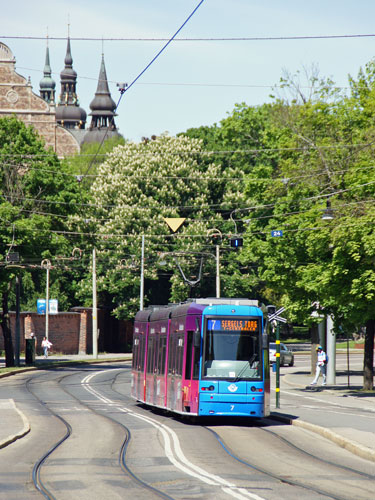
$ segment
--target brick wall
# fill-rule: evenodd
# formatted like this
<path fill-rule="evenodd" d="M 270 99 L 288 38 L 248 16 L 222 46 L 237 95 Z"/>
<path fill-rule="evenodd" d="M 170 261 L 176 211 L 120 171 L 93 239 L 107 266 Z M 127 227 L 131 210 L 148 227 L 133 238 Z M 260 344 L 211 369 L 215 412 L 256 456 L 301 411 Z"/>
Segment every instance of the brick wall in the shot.
<path fill-rule="evenodd" d="M 92 316 L 90 308 L 73 308 L 72 312 L 64 312 L 49 315 L 49 340 L 53 343 L 52 353 L 73 354 L 92 354 Z M 131 352 L 133 326 L 131 321 L 120 321 L 113 317 L 109 311 L 98 310 L 98 328 L 99 332 L 98 345 L 99 352 Z M 34 312 L 20 312 L 20 350 L 25 351 L 25 339 L 30 337 L 31 332 L 34 332 L 37 342 L 37 354 L 42 354 L 41 342 L 45 334 L 45 316 Z M 10 319 L 13 342 L 15 346 L 15 334 L 16 316 L 15 312 L 10 312 Z M 2 329 L 0 325 L 0 350 L 4 349 Z"/>

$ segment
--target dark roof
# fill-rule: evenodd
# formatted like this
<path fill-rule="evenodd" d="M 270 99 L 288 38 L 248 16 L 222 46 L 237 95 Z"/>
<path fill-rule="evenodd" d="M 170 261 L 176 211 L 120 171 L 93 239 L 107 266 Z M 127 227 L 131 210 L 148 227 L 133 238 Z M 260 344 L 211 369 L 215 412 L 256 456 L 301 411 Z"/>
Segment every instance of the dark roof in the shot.
<path fill-rule="evenodd" d="M 116 109 L 116 104 L 112 98 L 109 90 L 107 77 L 104 59 L 104 54 L 102 54 L 102 58 L 99 75 L 96 93 L 94 98 L 90 104 L 90 108 L 92 111 L 91 116 L 115 116 L 114 110 Z"/>

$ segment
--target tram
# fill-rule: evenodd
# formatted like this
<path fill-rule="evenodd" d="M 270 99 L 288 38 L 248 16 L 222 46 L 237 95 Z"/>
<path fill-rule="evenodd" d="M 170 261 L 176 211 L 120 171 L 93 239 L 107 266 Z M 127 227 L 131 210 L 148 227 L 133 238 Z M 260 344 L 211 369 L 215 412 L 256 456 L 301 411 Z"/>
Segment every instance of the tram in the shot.
<path fill-rule="evenodd" d="M 263 314 L 256 301 L 245 299 L 233 299 L 201 298 L 170 306 L 151 307 L 138 312 L 134 322 L 131 396 L 140 402 L 181 414 L 196 416 L 229 416 L 261 418 L 270 415 L 270 392 L 268 339 L 263 329 Z"/>

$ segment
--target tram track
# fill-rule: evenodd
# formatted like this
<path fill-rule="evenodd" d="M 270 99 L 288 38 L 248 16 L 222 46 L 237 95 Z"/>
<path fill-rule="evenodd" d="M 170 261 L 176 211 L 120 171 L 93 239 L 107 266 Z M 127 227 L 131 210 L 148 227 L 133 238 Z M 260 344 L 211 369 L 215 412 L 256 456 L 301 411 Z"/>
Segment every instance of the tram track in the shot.
<path fill-rule="evenodd" d="M 237 461 L 248 467 L 276 480 L 294 487 L 302 488 L 308 491 L 313 492 L 333 500 L 352 500 L 353 496 L 347 496 L 333 492 L 329 490 L 305 484 L 299 480 L 295 480 L 282 474 L 277 474 L 257 465 L 249 463 L 248 461 L 242 459 L 227 446 L 215 431 L 206 426 L 202 426 L 207 430 L 212 433 L 225 451 L 228 454 Z M 284 437 L 271 430 L 262 427 L 258 427 L 260 431 L 267 433 L 284 444 L 291 448 L 292 452 L 298 452 L 309 458 L 317 461 L 325 466 L 331 466 L 345 473 L 349 473 L 364 479 L 375 481 L 375 475 L 364 472 L 355 468 L 340 464 L 331 460 L 328 460 L 309 452 L 293 443 Z M 116 393 L 121 394 L 113 387 L 117 382 L 117 378 L 119 374 L 112 380 L 111 389 Z M 128 396 L 123 395 L 123 397 L 130 400 Z"/>
<path fill-rule="evenodd" d="M 326 490 L 302 483 L 301 481 L 295 480 L 282 474 L 277 474 L 267 469 L 251 463 L 238 456 L 224 441 L 218 433 L 205 425 L 205 429 L 211 433 L 219 443 L 225 452 L 235 460 L 243 465 L 266 475 L 283 483 L 310 491 L 316 493 L 333 500 L 353 500 L 353 497 L 343 496 L 337 494 Z M 259 427 L 262 432 L 266 432 L 280 440 L 280 441 L 308 457 L 318 461 L 325 465 L 329 465 L 338 469 L 358 475 L 367 479 L 375 480 L 375 476 L 346 466 L 341 465 L 331 461 L 324 459 L 306 451 L 296 445 L 285 438 L 270 430 Z"/>
<path fill-rule="evenodd" d="M 118 460 L 121 471 L 143 488 L 147 488 L 160 498 L 175 500 L 171 496 L 160 490 L 155 490 L 155 488 L 144 481 L 133 472 L 127 463 L 127 450 L 132 438 L 130 429 L 115 418 L 94 407 L 89 403 L 83 401 L 70 392 L 69 385 L 77 387 L 82 384 L 68 384 L 68 388 L 64 384 L 64 380 L 75 374 L 70 373 L 58 378 L 55 382 L 59 388 L 80 404 L 92 412 L 107 419 L 123 429 L 125 436 L 119 451 Z M 352 500 L 353 497 L 337 494 L 320 488 L 305 484 L 284 475 L 275 473 L 244 460 L 231 449 L 216 432 L 206 426 L 201 426 L 212 434 L 227 454 L 243 465 L 268 477 L 293 487 L 303 488 L 305 491 L 309 491 L 334 500 Z M 269 434 L 294 450 L 327 465 L 333 466 L 351 474 L 358 474 L 367 479 L 375 479 L 373 475 L 323 459 L 302 449 L 275 432 L 268 429 L 259 428 L 260 430 Z M 120 383 L 117 378 L 125 374 L 120 372 L 109 380 L 98 382 L 93 386 L 105 385 L 114 393 L 120 396 L 116 401 L 115 397 L 110 399 L 94 386 L 94 397 L 96 390 L 103 399 L 103 404 L 108 399 L 108 404 L 121 411 L 125 410 L 128 403 L 133 401 L 129 396 L 116 390 L 115 385 Z M 66 435 L 60 440 L 34 465 L 35 477 L 40 479 L 40 471 L 48 457 L 70 436 Z M 30 390 L 34 397 L 53 415 L 63 422 L 64 418 L 49 407 L 48 404 Z M 39 491 L 48 499 L 55 499 L 51 492 L 43 490 L 45 485 L 39 483 Z M 147 411 L 143 419 L 147 421 L 152 419 L 146 417 Z M 161 427 L 166 427 L 164 423 L 160 423 Z M 184 425 L 181 419 L 180 424 Z M 93 401 L 93 405 L 98 403 Z"/>
<path fill-rule="evenodd" d="M 291 448 L 309 457 L 319 461 L 327 465 L 333 466 L 347 472 L 353 473 L 375 481 L 375 475 L 364 472 L 341 464 L 336 464 L 338 463 L 317 456 L 296 445 L 284 437 L 279 435 L 275 432 L 265 428 L 261 428 L 262 431 L 272 435 L 277 438 L 277 439 Z"/>
<path fill-rule="evenodd" d="M 43 496 L 49 500 L 56 500 L 55 496 L 49 491 L 43 482 L 41 478 L 41 472 L 43 465 L 49 456 L 65 441 L 71 436 L 72 432 L 72 428 L 68 422 L 62 417 L 55 412 L 41 399 L 30 388 L 30 384 L 36 377 L 31 377 L 27 379 L 25 386 L 28 392 L 51 414 L 56 418 L 61 421 L 66 428 L 66 432 L 64 436 L 55 443 L 35 464 L 33 468 L 32 475 L 32 479 L 35 487 Z"/>
<path fill-rule="evenodd" d="M 59 385 L 61 390 L 90 411 L 95 414 L 110 421 L 117 426 L 121 427 L 124 432 L 125 437 L 120 447 L 118 458 L 118 463 L 121 470 L 126 475 L 139 486 L 155 494 L 156 496 L 165 500 L 176 500 L 162 491 L 147 483 L 137 476 L 129 467 L 126 460 L 126 454 L 131 438 L 131 433 L 129 428 L 115 419 L 109 416 L 104 414 L 78 398 L 64 387 L 62 383 L 63 380 L 76 374 L 75 373 L 62 376 L 53 381 Z M 43 482 L 41 478 L 41 470 L 46 461 L 72 434 L 74 430 L 67 420 L 50 408 L 48 404 L 35 394 L 30 388 L 31 383 L 37 377 L 30 377 L 25 384 L 28 391 L 49 413 L 62 422 L 66 429 L 65 435 L 60 439 L 42 456 L 38 459 L 33 468 L 32 477 L 35 488 L 48 500 L 56 500 L 56 497 L 48 489 Z M 44 376 L 40 375 L 38 378 Z"/>

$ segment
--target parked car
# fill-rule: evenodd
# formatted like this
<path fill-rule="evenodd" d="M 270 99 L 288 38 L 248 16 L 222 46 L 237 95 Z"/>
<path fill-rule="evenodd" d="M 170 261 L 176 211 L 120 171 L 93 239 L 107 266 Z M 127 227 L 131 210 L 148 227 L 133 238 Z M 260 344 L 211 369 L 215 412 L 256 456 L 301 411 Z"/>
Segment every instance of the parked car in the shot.
<path fill-rule="evenodd" d="M 282 366 L 286 364 L 290 366 L 294 366 L 294 354 L 289 350 L 285 344 L 281 343 L 280 344 L 280 366 Z M 276 343 L 271 342 L 269 345 L 269 349 L 270 363 L 275 363 L 276 361 Z"/>

